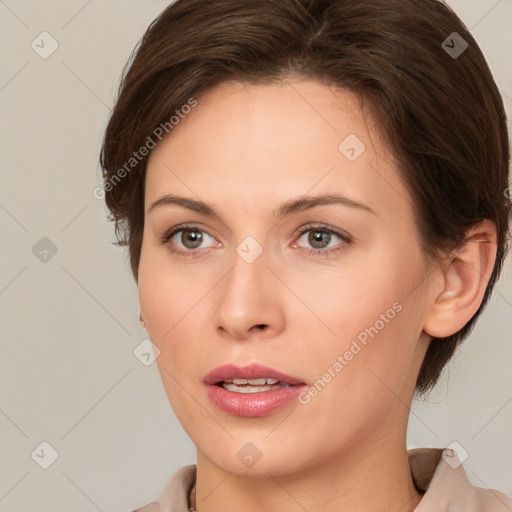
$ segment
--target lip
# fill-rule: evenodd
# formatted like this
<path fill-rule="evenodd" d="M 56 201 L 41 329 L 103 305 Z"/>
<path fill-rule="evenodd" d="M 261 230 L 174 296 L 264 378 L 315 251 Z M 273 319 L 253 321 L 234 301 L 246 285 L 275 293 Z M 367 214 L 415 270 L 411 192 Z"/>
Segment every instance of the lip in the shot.
<path fill-rule="evenodd" d="M 259 417 L 267 415 L 295 399 L 307 387 L 305 383 L 296 378 L 262 365 L 256 364 L 240 367 L 233 364 L 228 364 L 214 369 L 206 375 L 203 382 L 206 386 L 207 394 L 211 401 L 223 411 L 236 416 L 251 417 Z M 241 393 L 229 391 L 217 385 L 218 382 L 234 378 L 256 379 L 261 378 L 274 378 L 290 386 L 272 390 L 253 393 Z"/>

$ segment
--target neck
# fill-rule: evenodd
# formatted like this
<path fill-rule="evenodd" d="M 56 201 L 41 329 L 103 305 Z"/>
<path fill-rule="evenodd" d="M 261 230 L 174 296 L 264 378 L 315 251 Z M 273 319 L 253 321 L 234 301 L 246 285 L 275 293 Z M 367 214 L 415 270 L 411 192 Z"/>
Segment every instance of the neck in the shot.
<path fill-rule="evenodd" d="M 295 512 L 299 510 L 321 510 L 325 512 L 338 512 L 342 510 L 365 512 L 381 511 L 386 512 L 413 512 L 423 497 L 416 490 L 411 476 L 405 440 L 388 436 L 370 444 L 366 442 L 363 448 L 349 451 L 341 456 L 337 454 L 333 459 L 281 476 L 273 476 L 268 472 L 262 472 L 256 477 L 224 472 L 198 451 L 197 456 L 196 509 L 200 512 L 224 512 L 227 508 L 231 510 L 239 509 L 248 512 L 258 512 L 264 510 L 271 512 Z"/>

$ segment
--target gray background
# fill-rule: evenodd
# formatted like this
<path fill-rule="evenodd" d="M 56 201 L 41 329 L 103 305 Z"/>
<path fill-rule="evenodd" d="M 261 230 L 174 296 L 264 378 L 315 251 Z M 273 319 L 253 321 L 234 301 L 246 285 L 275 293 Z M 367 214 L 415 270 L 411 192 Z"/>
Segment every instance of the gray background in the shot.
<path fill-rule="evenodd" d="M 0 307 L 0 512 L 101 511 L 124 512 L 158 498 L 175 469 L 195 461 L 195 450 L 170 408 L 155 363 L 146 367 L 133 353 L 147 335 L 138 323 L 138 297 L 124 251 L 111 245 L 114 227 L 105 221 L 105 206 L 93 196 L 93 189 L 101 184 L 98 159 L 101 140 L 124 63 L 146 28 L 168 1 L 92 0 L 42 1 L 0 0 L 0 30 L 3 53 L 0 75 L 0 139 L 2 143 L 0 206 L 1 244 Z M 436 388 L 424 402 L 414 401 L 409 428 L 409 446 L 446 446 L 456 441 L 469 455 L 464 465 L 472 484 L 499 489 L 512 497 L 512 344 L 512 265 L 510 257 L 489 307 Z M 511 30 L 512 0 L 454 0 L 450 3 L 472 32 L 486 55 L 503 96 L 509 116 L 512 112 Z M 51 50 L 52 39 L 39 35 L 46 30 L 59 45 L 56 51 L 44 60 L 40 54 Z M 52 449 L 40 443 L 49 443 L 59 456 L 46 470 L 40 466 L 51 462 Z"/>

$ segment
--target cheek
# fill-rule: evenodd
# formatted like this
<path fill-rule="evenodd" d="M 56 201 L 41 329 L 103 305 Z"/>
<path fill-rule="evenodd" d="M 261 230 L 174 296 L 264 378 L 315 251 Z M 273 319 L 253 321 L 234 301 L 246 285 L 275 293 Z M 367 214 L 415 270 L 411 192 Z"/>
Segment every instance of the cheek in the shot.
<path fill-rule="evenodd" d="M 191 286 L 192 280 L 179 271 L 179 266 L 169 264 L 169 261 L 165 261 L 165 251 L 151 247 L 147 247 L 143 244 L 139 266 L 138 289 L 140 308 L 153 342 L 160 346 L 163 339 L 168 337 L 179 323 L 180 318 L 184 316 L 187 310 L 185 306 L 192 299 L 194 294 Z"/>
<path fill-rule="evenodd" d="M 330 279 L 296 281 L 298 293 L 305 293 L 309 282 L 308 302 L 321 320 L 311 325 L 310 332 L 300 337 L 304 342 L 302 358 L 309 363 L 311 382 L 320 379 L 319 390 L 327 380 L 334 383 L 325 385 L 332 391 L 325 393 L 325 400 L 336 400 L 343 395 L 348 403 L 355 403 L 359 400 L 371 400 L 377 396 L 392 398 L 393 392 L 399 390 L 408 372 L 422 328 L 424 301 L 420 284 L 425 276 L 425 269 L 414 249 L 390 247 L 381 251 L 373 258 L 361 259 L 348 271 L 344 270 L 332 275 Z M 309 346 L 314 339 L 314 352 Z M 297 317 L 297 324 L 301 323 Z"/>
<path fill-rule="evenodd" d="M 306 350 L 302 356 L 308 366 L 310 387 L 302 397 L 301 423 L 304 431 L 320 432 L 337 431 L 337 436 L 324 441 L 327 451 L 335 451 L 338 446 L 350 440 L 371 438 L 375 430 L 406 410 L 405 383 L 408 377 L 416 340 L 409 334 L 416 321 L 415 308 L 407 306 L 380 309 L 380 300 L 374 300 L 375 311 L 382 311 L 388 323 L 362 307 L 340 313 L 338 323 L 334 325 L 340 330 L 335 342 L 325 343 L 316 350 Z M 389 301 L 383 300 L 386 307 Z"/>
<path fill-rule="evenodd" d="M 204 330 L 208 317 L 206 292 L 211 286 L 202 279 L 196 279 L 179 264 L 170 264 L 164 251 L 143 247 L 139 268 L 138 290 L 141 313 L 144 317 L 151 341 L 159 348 L 160 354 L 156 361 L 166 390 L 170 399 L 184 392 L 180 384 L 186 387 L 186 382 L 196 378 L 197 368 L 207 368 L 212 364 L 207 360 L 203 362 L 205 355 L 204 347 L 198 345 L 205 340 Z"/>

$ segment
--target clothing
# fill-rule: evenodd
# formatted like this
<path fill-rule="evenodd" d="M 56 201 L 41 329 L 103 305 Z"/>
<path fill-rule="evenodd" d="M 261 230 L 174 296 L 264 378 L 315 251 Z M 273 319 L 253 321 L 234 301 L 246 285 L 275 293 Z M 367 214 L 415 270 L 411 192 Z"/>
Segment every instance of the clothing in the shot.
<path fill-rule="evenodd" d="M 414 485 L 424 496 L 414 512 L 512 512 L 512 500 L 502 492 L 496 490 L 477 487 L 471 484 L 463 467 L 455 451 L 450 449 L 424 448 L 408 449 L 409 464 Z M 189 506 L 195 506 L 195 493 L 196 465 L 187 465 L 176 471 L 165 488 L 160 502 L 152 502 L 132 512 L 188 512 Z"/>

